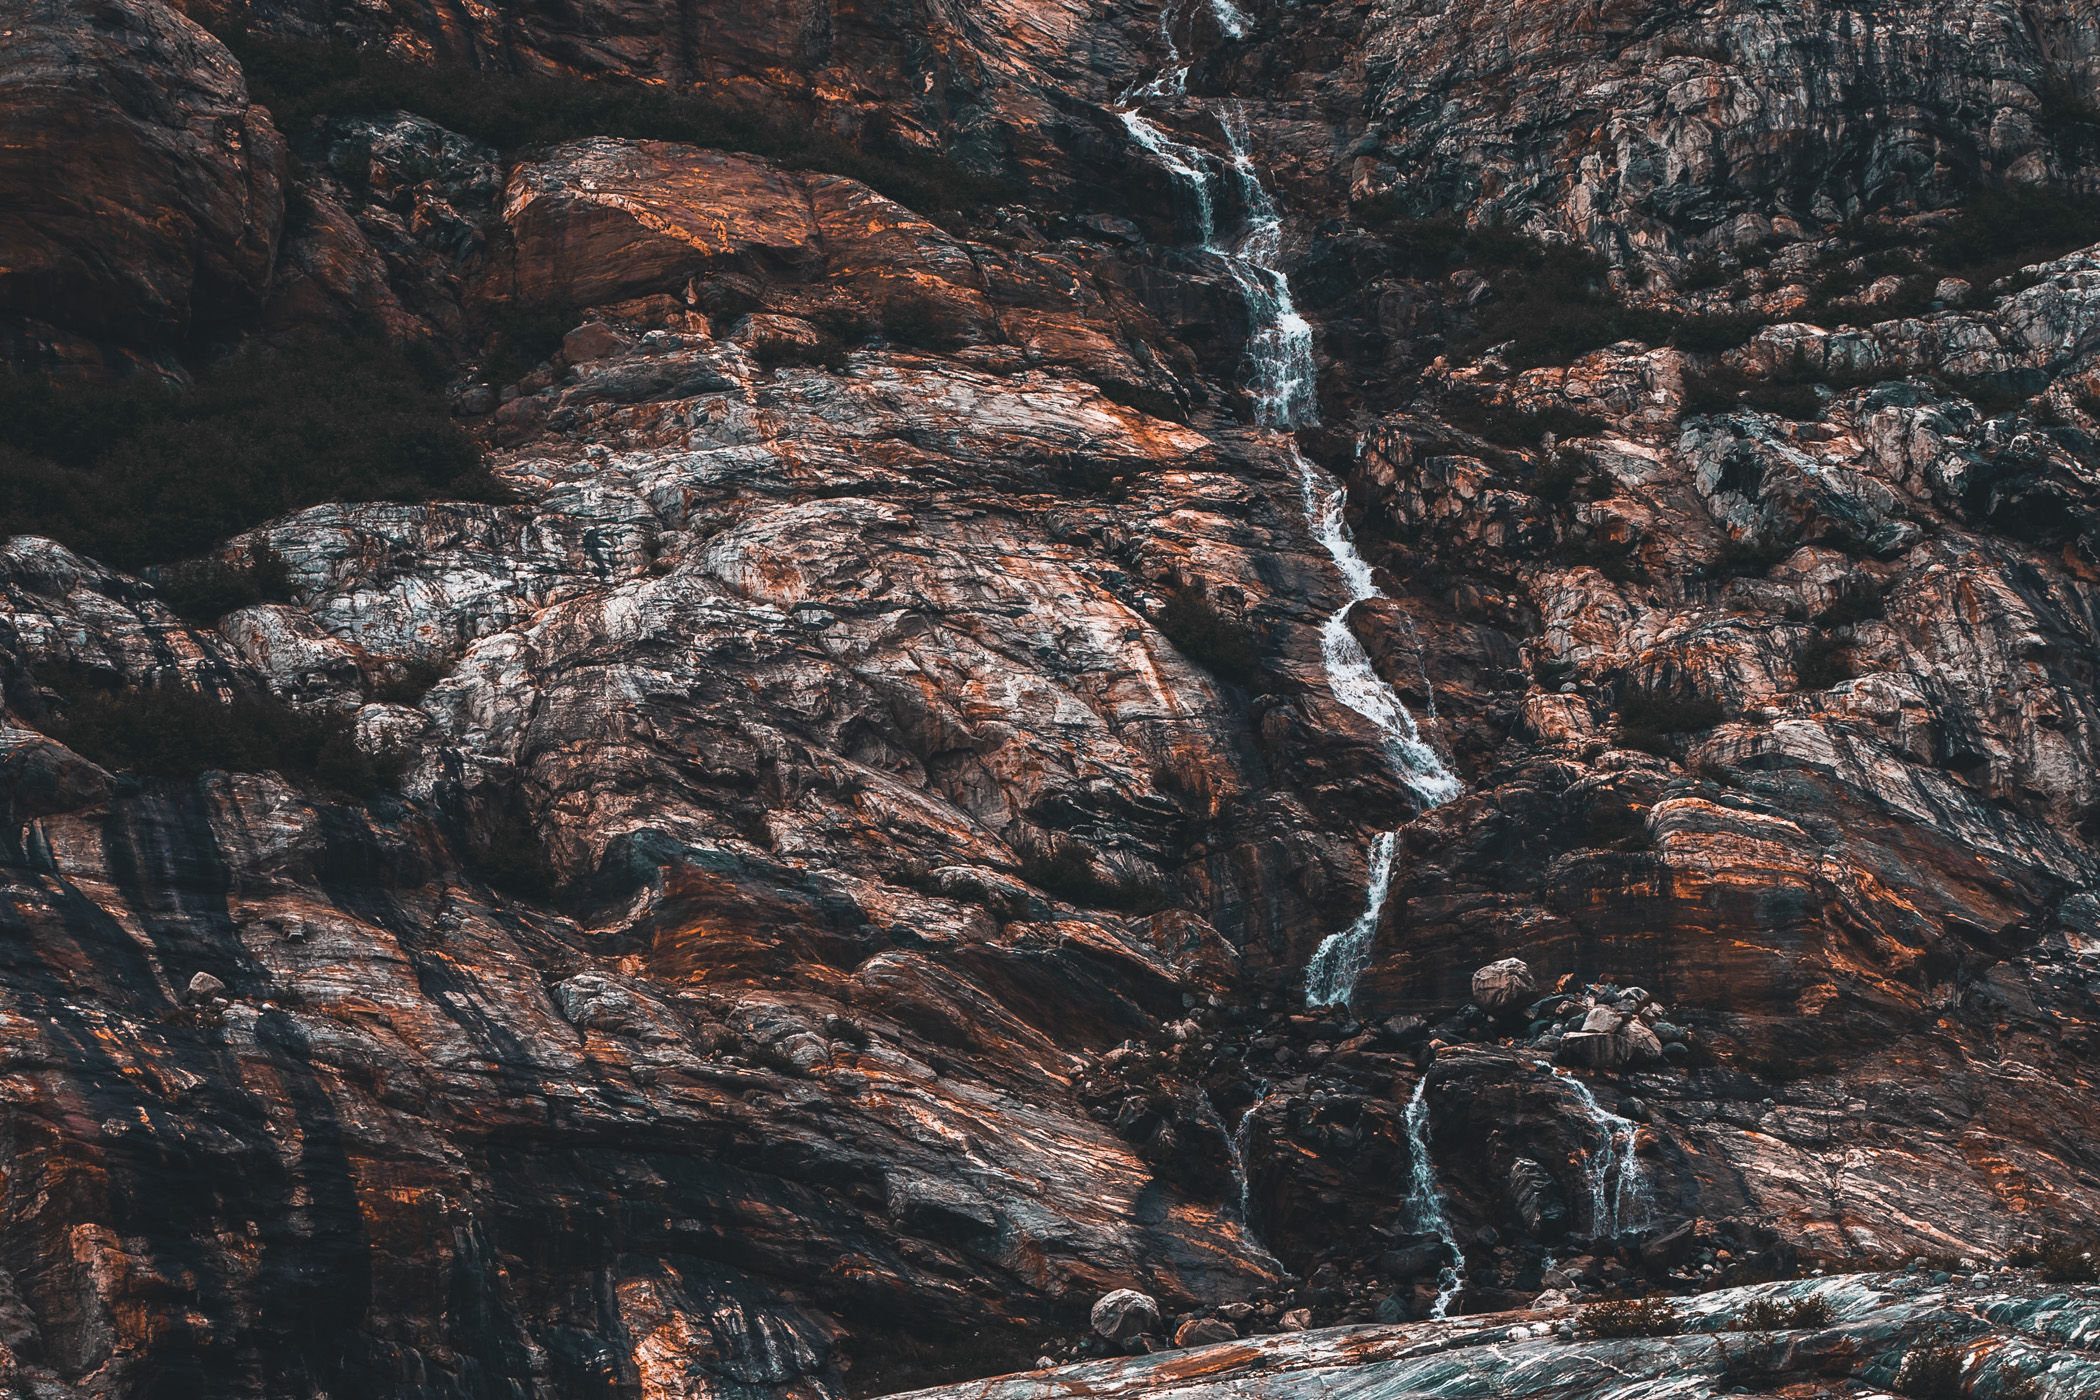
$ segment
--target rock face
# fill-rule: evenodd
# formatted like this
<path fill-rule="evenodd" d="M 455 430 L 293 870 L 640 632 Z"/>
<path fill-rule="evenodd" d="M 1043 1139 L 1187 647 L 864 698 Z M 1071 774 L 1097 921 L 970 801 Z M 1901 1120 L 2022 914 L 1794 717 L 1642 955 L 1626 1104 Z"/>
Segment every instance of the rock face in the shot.
<path fill-rule="evenodd" d="M 1970 5 L 1613 15 L 1586 8 L 728 6 L 680 26 L 594 3 L 547 13 L 195 6 L 226 32 L 362 41 L 401 60 L 644 79 L 830 122 L 871 149 L 937 150 L 1013 186 L 1011 201 L 945 222 L 815 165 L 597 131 L 501 151 L 410 111 L 334 110 L 279 139 L 222 44 L 155 0 L 8 10 L 0 83 L 0 294 L 13 364 L 80 380 L 135 367 L 178 380 L 220 344 L 372 330 L 435 354 L 508 502 L 329 503 L 266 522 L 222 552 L 284 560 L 288 598 L 184 622 L 152 585 L 28 534 L 0 542 L 0 1122 L 0 1367 L 39 1395 L 859 1395 L 1180 1341 L 1213 1351 L 993 1384 L 988 1394 L 1364 1383 L 1368 1393 L 1451 1393 L 1517 1357 L 1539 1396 L 1601 1397 L 1603 1344 L 1415 1321 L 1649 1288 L 1685 1295 L 1701 1326 L 1608 1352 L 1650 1379 L 1712 1373 L 1731 1278 L 1830 1298 L 1839 1320 L 1788 1354 L 1888 1385 L 1901 1349 L 1942 1325 L 2043 1365 L 2045 1395 L 2083 1394 L 2085 1362 L 2051 1348 L 2089 1306 L 2033 1284 L 1792 1278 L 1912 1254 L 1995 1265 L 2100 1208 L 2092 1077 L 2099 990 L 2100 230 L 2083 205 L 2025 268 L 1945 262 L 1957 205 L 2004 178 L 2075 192 L 2093 183 L 2091 25 Z M 120 689 L 272 694 L 394 774 L 374 797 L 317 774 L 123 772 L 77 715 Z M 1307 960 L 1338 933 L 1363 955 L 1343 996 L 1305 1006 Z M 485 330 L 569 308 L 525 364 Z M 1596 257 L 1509 241 L 1514 227 L 1581 241 Z M 1456 796 L 1405 780 L 1423 761 L 1449 769 Z"/>
<path fill-rule="evenodd" d="M 1980 1275 L 1956 1285 L 1935 1285 L 1918 1276 L 1884 1274 L 1717 1291 L 1676 1310 L 1665 1335 L 1596 1333 L 1599 1323 L 1582 1310 L 1506 1313 L 1455 1323 L 1331 1329 L 1225 1344 L 1193 1353 L 1100 1362 L 1029 1375 L 912 1392 L 913 1400 L 1043 1400 L 1076 1394 L 1201 1400 L 1343 1392 L 1383 1400 L 1473 1396 L 1489 1374 L 1511 1400 L 1603 1400 L 1632 1386 L 1689 1399 L 1837 1383 L 1855 1394 L 1877 1393 L 1936 1361 L 1976 1395 L 2009 1395 L 2028 1382 L 2031 1394 L 2072 1397 L 2100 1385 L 2100 1367 L 2076 1342 L 2095 1322 L 2095 1290 L 2056 1291 L 2031 1278 Z M 1805 1303 L 1818 1310 L 1809 1326 L 1785 1327 L 1785 1311 Z M 1757 1330 L 1775 1313 L 1783 1320 L 1778 1330 Z"/>
<path fill-rule="evenodd" d="M 217 40 L 159 0 L 115 0 L 105 4 L 9 3 L 0 13 L 9 38 L 0 74 L 0 186 L 9 193 L 0 217 L 0 342 L 23 368 L 94 376 L 110 373 L 194 330 L 224 328 L 256 314 L 271 279 L 282 224 L 285 147 L 265 110 L 250 105 L 241 69 Z"/>

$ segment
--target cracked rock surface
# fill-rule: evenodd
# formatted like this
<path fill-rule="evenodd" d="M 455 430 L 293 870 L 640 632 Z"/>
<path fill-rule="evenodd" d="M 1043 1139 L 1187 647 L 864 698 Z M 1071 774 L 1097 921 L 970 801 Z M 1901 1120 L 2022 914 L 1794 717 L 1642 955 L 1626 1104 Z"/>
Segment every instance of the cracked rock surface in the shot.
<path fill-rule="evenodd" d="M 2099 1050 L 2100 242 L 1942 292 L 1910 257 L 1993 181 L 2085 189 L 2095 165 L 2062 85 L 2091 84 L 2097 31 L 2073 9 L 1902 5 L 1677 11 L 1125 3 L 715 6 L 707 21 L 597 0 L 559 12 L 112 3 L 9 8 L 0 95 L 0 210 L 0 326 L 10 366 L 63 378 L 183 374 L 208 345 L 370 328 L 443 359 L 453 403 L 508 500 L 324 503 L 262 523 L 220 553 L 284 560 L 286 598 L 186 621 L 161 587 L 27 533 L 0 547 L 0 1380 L 35 1396 L 622 1396 L 813 1400 L 969 1381 L 940 1395 L 1515 1395 L 1722 1394 L 1714 1336 L 1755 1301 L 1826 1299 L 1832 1321 L 1785 1335 L 1788 1382 L 1871 1394 L 1935 1336 L 1964 1347 L 1986 1398 L 2030 1374 L 2049 1400 L 2090 1393 L 2090 1297 L 1999 1266 L 2100 1209 L 2092 1066 Z M 693 85 L 1000 176 L 1012 198 L 942 223 L 848 177 L 738 152 L 594 133 L 503 152 L 410 111 L 339 112 L 280 134 L 217 39 L 239 19 L 256 35 L 365 43 L 401 59 Z M 266 771 L 165 778 L 103 766 L 64 737 L 81 690 L 259 694 L 334 721 L 393 777 L 372 791 Z M 1582 297 L 1692 320 L 1560 353 L 1486 342 L 1495 228 L 1589 246 Z M 1352 637 L 1461 790 L 1430 807 L 1329 670 Z M 1295 289 L 1321 409 L 1290 432 L 1256 425 L 1282 325 L 1271 270 Z M 1612 1294 L 1674 1294 L 1680 1336 L 1570 1342 L 1553 1329 Z M 1346 1005 L 1305 1004 L 1314 950 L 1361 919 L 1367 962 Z M 549 305 L 568 313 L 533 363 L 506 366 L 479 328 Z M 1373 588 L 1343 576 L 1309 519 L 1330 479 Z M 1089 1311 L 1128 1288 L 1157 1325 L 1105 1341 Z M 1677 331 L 1747 317 L 1725 348 Z"/>

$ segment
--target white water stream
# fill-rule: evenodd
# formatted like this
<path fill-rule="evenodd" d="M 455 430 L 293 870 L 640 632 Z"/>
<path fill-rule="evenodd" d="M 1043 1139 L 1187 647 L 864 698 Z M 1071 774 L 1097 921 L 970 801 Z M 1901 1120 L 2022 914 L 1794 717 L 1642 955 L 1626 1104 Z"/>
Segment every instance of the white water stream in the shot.
<path fill-rule="evenodd" d="M 1426 1096 L 1427 1074 L 1419 1078 L 1406 1110 L 1405 1124 L 1410 1146 L 1411 1174 L 1407 1203 L 1417 1231 L 1436 1234 L 1448 1247 L 1453 1259 L 1439 1274 L 1439 1291 L 1431 1309 L 1431 1318 L 1442 1319 L 1463 1285 L 1465 1260 L 1443 1207 L 1442 1196 L 1437 1184 L 1429 1144 Z"/>
<path fill-rule="evenodd" d="M 1590 1195 L 1590 1233 L 1593 1238 L 1614 1240 L 1651 1222 L 1652 1202 L 1647 1182 L 1634 1151 L 1635 1123 L 1605 1110 L 1584 1081 L 1568 1073 L 1555 1076 L 1571 1090 L 1601 1141 L 1599 1148 L 1584 1152 L 1583 1164 Z"/>
<path fill-rule="evenodd" d="M 1345 523 L 1345 491 L 1300 452 L 1290 431 L 1318 419 L 1311 325 L 1297 309 L 1282 264 L 1284 221 L 1250 157 L 1247 125 L 1242 111 L 1231 107 L 1217 115 L 1242 221 L 1236 238 L 1226 239 L 1219 228 L 1219 158 L 1210 151 L 1173 139 L 1138 110 L 1146 101 L 1186 101 L 1186 67 L 1171 37 L 1171 3 L 1161 18 L 1169 63 L 1159 76 L 1126 94 L 1118 117 L 1137 144 L 1153 156 L 1189 199 L 1201 247 L 1221 259 L 1245 299 L 1249 315 L 1249 389 L 1258 426 L 1278 431 L 1298 473 L 1302 509 L 1309 529 L 1336 565 L 1347 596 L 1320 629 L 1323 662 L 1331 694 L 1374 727 L 1392 772 L 1428 807 L 1448 801 L 1462 790 L 1460 782 L 1421 736 L 1411 713 L 1383 679 L 1347 623 L 1356 603 L 1383 596 Z M 1398 833 L 1386 832 L 1373 842 L 1364 910 L 1349 927 L 1324 939 L 1307 966 L 1306 992 L 1308 1005 L 1346 1005 L 1366 964 L 1391 883 Z M 1441 1276 L 1433 1316 L 1441 1318 L 1463 1285 L 1464 1260 L 1442 1205 L 1430 1152 L 1424 1084 L 1419 1082 L 1406 1114 L 1413 1170 L 1408 1203 L 1419 1230 L 1435 1233 L 1448 1247 L 1454 1261 Z M 1251 22 L 1232 0 L 1209 0 L 1220 26 L 1230 37 L 1243 37 Z M 1234 1135 L 1234 1162 L 1241 1188 L 1241 1220 L 1246 1229 L 1246 1180 L 1239 1133 Z"/>
<path fill-rule="evenodd" d="M 1244 1237 L 1260 1254 L 1281 1269 L 1281 1265 L 1259 1236 L 1251 1216 L 1251 1188 L 1246 1159 L 1246 1154 L 1256 1111 L 1269 1094 L 1271 1085 L 1266 1081 L 1256 1080 L 1256 1097 L 1244 1110 L 1237 1129 L 1229 1129 L 1206 1091 L 1198 1091 L 1201 1103 L 1223 1139 L 1227 1148 L 1238 1218 L 1237 1222 Z"/>
<path fill-rule="evenodd" d="M 1169 72 L 1127 95 L 1120 119 L 1135 142 L 1153 156 L 1189 199 L 1202 248 L 1220 258 L 1243 295 L 1249 314 L 1249 386 L 1257 424 L 1283 433 L 1317 418 L 1311 326 L 1296 308 L 1282 263 L 1283 219 L 1250 158 L 1244 113 L 1230 108 L 1218 115 L 1229 171 L 1243 216 L 1236 238 L 1225 239 L 1218 226 L 1218 156 L 1173 138 L 1137 110 L 1143 99 L 1184 95 L 1186 70 L 1169 37 Z M 1384 596 L 1345 524 L 1345 493 L 1286 438 L 1284 443 L 1298 474 L 1302 509 L 1310 531 L 1334 562 L 1347 598 L 1321 625 L 1321 647 L 1329 688 L 1335 699 L 1373 725 L 1392 771 L 1426 807 L 1448 801 L 1462 789 L 1459 781 L 1421 736 L 1413 716 L 1373 666 L 1368 654 L 1347 623 L 1355 603 Z M 1369 954 L 1390 885 L 1397 840 L 1390 832 L 1373 843 L 1365 907 L 1354 923 L 1324 940 L 1307 966 L 1306 997 L 1308 1005 L 1347 1005 Z M 1220 24 L 1233 33 L 1229 0 L 1215 0 Z"/>

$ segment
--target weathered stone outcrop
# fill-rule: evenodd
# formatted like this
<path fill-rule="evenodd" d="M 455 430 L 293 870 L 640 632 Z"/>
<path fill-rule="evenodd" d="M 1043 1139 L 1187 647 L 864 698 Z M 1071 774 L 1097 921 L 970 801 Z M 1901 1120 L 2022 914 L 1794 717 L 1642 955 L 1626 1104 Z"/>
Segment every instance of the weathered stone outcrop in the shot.
<path fill-rule="evenodd" d="M 2092 248 L 1882 312 L 1851 217 L 1893 211 L 1916 238 L 1987 175 L 2085 182 L 2088 139 L 2054 122 L 2091 59 L 2075 16 L 1895 5 L 1800 14 L 1096 6 L 728 6 L 702 25 L 596 5 L 534 14 L 249 7 L 258 32 L 362 38 L 400 56 L 639 78 L 772 102 L 1015 179 L 1025 199 L 944 225 L 853 180 L 738 153 L 599 135 L 500 153 L 409 112 L 338 113 L 294 134 L 302 173 L 280 202 L 278 145 L 222 47 L 143 0 L 110 10 L 31 10 L 0 77 L 0 121 L 96 133 L 83 178 L 60 183 L 47 135 L 0 155 L 1 280 L 29 362 L 81 370 L 210 335 L 284 340 L 360 326 L 458 351 L 451 391 L 509 502 L 328 503 L 270 521 L 225 548 L 281 555 L 291 598 L 185 623 L 144 583 L 29 535 L 0 543 L 0 1123 L 0 1342 L 39 1394 L 831 1396 L 1231 1335 L 1215 1350 L 991 1384 L 991 1394 L 1349 1383 L 1453 1395 L 1504 1364 L 1564 1400 L 1643 1377 L 1716 1375 L 1711 1324 L 1753 1295 L 1704 1294 L 1691 1336 L 1607 1345 L 1528 1333 L 1613 1290 L 1679 1292 L 1921 1253 L 1988 1261 L 2090 1221 L 2100 1200 L 2096 652 L 2100 255 Z M 155 780 L 66 747 L 65 713 L 95 686 L 251 691 L 334 714 L 400 780 L 374 797 L 263 772 Z M 1393 216 L 1446 210 L 1588 240 L 1613 262 L 1580 296 L 1763 323 L 1726 351 L 1640 341 L 1524 358 L 1475 336 L 1496 285 Z M 1901 1350 L 1941 1326 L 2077 1395 L 2082 1302 L 1969 1268 L 1970 1281 L 1792 1279 L 1769 1292 L 1829 1295 L 1838 1318 L 1788 1354 L 1887 1385 Z M 1329 684 L 1352 635 L 1464 790 L 1433 808 L 1394 772 L 1391 738 Z M 1322 407 L 1295 435 L 1249 425 L 1290 308 L 1269 272 L 1297 287 Z M 1340 1003 L 1304 1007 L 1307 958 L 1363 915 L 1368 965 Z M 1373 585 L 1343 578 L 1314 528 L 1331 474 Z M 527 354 L 487 327 L 554 306 L 576 313 Z M 1538 1305 L 1484 1330 L 1370 1326 Z M 1100 1334 L 1089 1313 L 1122 1289 L 1154 1301 Z M 1728 255 L 1729 286 L 1679 290 L 1704 252 Z"/>
<path fill-rule="evenodd" d="M 2030 1277 L 1978 1273 L 1952 1285 L 1915 1273 L 1860 1276 L 1714 1292 L 1684 1307 L 1676 1335 L 1590 1336 L 1580 1310 L 1505 1313 L 1461 1322 L 1321 1330 L 1051 1370 L 914 1392 L 914 1400 L 1043 1400 L 1070 1395 L 1152 1397 L 1291 1396 L 1342 1390 L 1378 1400 L 1473 1396 L 1488 1375 L 1511 1400 L 1602 1400 L 1631 1386 L 1690 1398 L 1758 1392 L 1751 1387 L 1848 1385 L 1879 1389 L 1937 1358 L 1978 1397 L 2029 1393 L 2053 1398 L 2085 1394 L 2100 1381 L 2100 1371 L 2080 1342 L 2095 1321 L 2091 1288 L 2060 1292 Z M 1780 1314 L 1803 1303 L 1828 1308 L 1820 1323 L 1772 1331 L 1752 1315 L 1759 1306 Z"/>
<path fill-rule="evenodd" d="M 8 192 L 0 217 L 0 324 L 9 362 L 29 371 L 104 377 L 196 330 L 221 332 L 254 316 L 270 282 L 282 224 L 285 148 L 266 111 L 250 105 L 241 69 L 217 40 L 160 0 L 119 0 L 104 4 L 25 3 L 0 10 L 8 45 L 0 71 L 0 187 Z"/>

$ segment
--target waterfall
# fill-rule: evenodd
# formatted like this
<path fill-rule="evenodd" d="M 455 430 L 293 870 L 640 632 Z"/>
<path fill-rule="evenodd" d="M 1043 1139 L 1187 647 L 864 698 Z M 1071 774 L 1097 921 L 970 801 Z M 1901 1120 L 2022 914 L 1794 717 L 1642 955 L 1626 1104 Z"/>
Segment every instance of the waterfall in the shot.
<path fill-rule="evenodd" d="M 1407 1204 L 1417 1232 L 1437 1234 L 1449 1250 L 1453 1259 L 1439 1274 L 1439 1291 L 1431 1310 L 1431 1318 L 1442 1319 L 1463 1286 L 1465 1260 L 1443 1207 L 1442 1196 L 1436 1182 L 1429 1141 L 1426 1096 L 1427 1078 L 1425 1073 L 1418 1081 L 1408 1105 L 1405 1120 L 1411 1155 L 1411 1178 Z"/>
<path fill-rule="evenodd" d="M 1211 8 L 1222 30 L 1231 38 L 1237 40 L 1245 37 L 1251 27 L 1251 18 L 1232 0 L 1212 0 Z"/>
<path fill-rule="evenodd" d="M 1585 1082 L 1569 1074 L 1555 1074 L 1571 1090 L 1603 1144 L 1594 1151 L 1584 1151 L 1582 1161 L 1589 1188 L 1592 1238 L 1617 1239 L 1623 1234 L 1648 1224 L 1652 1208 L 1648 1186 L 1634 1151 L 1635 1123 L 1603 1109 Z"/>
<path fill-rule="evenodd" d="M 1323 940 L 1308 963 L 1305 978 L 1305 996 L 1308 1007 L 1347 1004 L 1358 977 L 1367 965 L 1377 925 L 1388 895 L 1398 833 L 1386 832 L 1375 839 L 1371 854 L 1371 869 L 1364 910 L 1350 927 Z"/>
<path fill-rule="evenodd" d="M 1243 226 L 1231 247 L 1220 240 L 1209 153 L 1171 138 L 1137 111 L 1138 99 L 1172 88 L 1183 93 L 1186 68 L 1168 35 L 1171 74 L 1127 95 L 1118 116 L 1131 135 L 1193 199 L 1203 248 L 1219 256 L 1242 293 L 1250 316 L 1248 385 L 1257 424 L 1280 432 L 1297 471 L 1304 519 L 1344 580 L 1347 600 L 1325 620 L 1321 630 L 1322 657 L 1330 691 L 1339 702 L 1372 724 L 1393 774 L 1427 807 L 1457 796 L 1462 784 L 1421 737 L 1413 716 L 1376 670 L 1348 623 L 1348 612 L 1358 602 L 1383 596 L 1352 539 L 1344 517 L 1345 492 L 1303 455 L 1288 432 L 1301 424 L 1318 421 L 1311 325 L 1297 309 L 1282 265 L 1283 219 L 1250 156 L 1246 114 L 1233 106 L 1218 117 L 1243 215 Z M 1349 928 L 1325 938 L 1307 967 L 1308 1005 L 1348 1004 L 1369 954 L 1390 885 L 1397 835 L 1388 832 L 1374 843 L 1365 907 Z M 1222 28 L 1238 38 L 1247 19 L 1230 0 L 1212 0 Z"/>
<path fill-rule="evenodd" d="M 1205 1111 L 1216 1126 L 1227 1148 L 1237 1212 L 1237 1222 L 1244 1238 L 1259 1254 L 1281 1270 L 1283 1266 L 1268 1249 L 1256 1230 L 1251 1217 L 1250 1184 L 1245 1154 L 1256 1110 L 1269 1094 L 1271 1085 L 1266 1081 L 1256 1080 L 1256 1097 L 1243 1112 L 1237 1129 L 1228 1130 L 1206 1089 L 1197 1091 Z"/>

